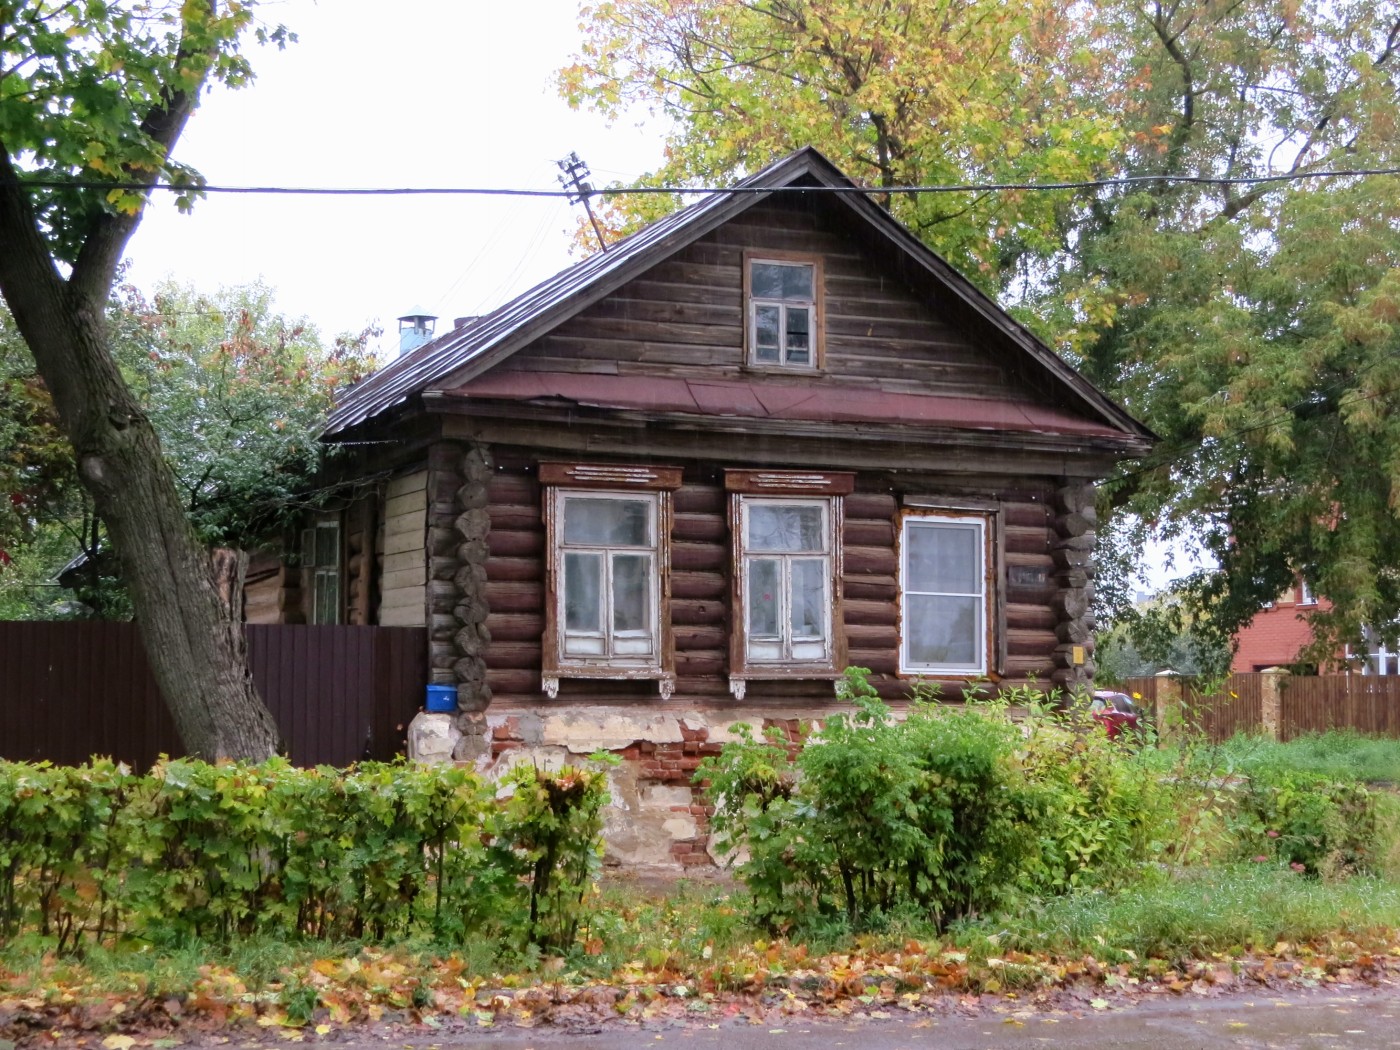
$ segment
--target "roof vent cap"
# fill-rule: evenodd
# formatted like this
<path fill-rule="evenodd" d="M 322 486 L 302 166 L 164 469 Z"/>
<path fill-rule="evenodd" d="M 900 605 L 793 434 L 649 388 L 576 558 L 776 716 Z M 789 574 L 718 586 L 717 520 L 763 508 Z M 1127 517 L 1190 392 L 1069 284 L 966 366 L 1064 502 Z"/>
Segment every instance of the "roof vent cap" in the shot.
<path fill-rule="evenodd" d="M 432 340 L 437 316 L 422 307 L 416 307 L 397 318 L 399 325 L 399 356 L 402 356 Z"/>

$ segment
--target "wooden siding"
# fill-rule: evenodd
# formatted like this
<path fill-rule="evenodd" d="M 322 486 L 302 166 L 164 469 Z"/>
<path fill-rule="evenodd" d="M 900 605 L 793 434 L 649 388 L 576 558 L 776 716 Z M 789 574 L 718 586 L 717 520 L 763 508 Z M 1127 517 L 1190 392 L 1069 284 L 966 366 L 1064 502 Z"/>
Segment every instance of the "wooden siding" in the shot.
<path fill-rule="evenodd" d="M 858 474 L 855 492 L 844 498 L 843 559 L 844 622 L 848 665 L 869 667 L 882 694 L 893 700 L 907 695 L 909 679 L 897 676 L 899 641 L 897 522 L 903 496 L 941 497 L 974 505 L 996 499 L 1002 522 L 1002 577 L 1000 646 L 1008 679 L 1046 679 L 1053 668 L 1056 618 L 1050 603 L 1055 589 L 1049 485 L 918 476 Z M 545 536 L 541 513 L 542 489 L 527 456 L 498 451 L 498 470 L 488 485 L 489 533 L 486 590 L 490 639 L 485 661 L 493 708 L 541 704 L 542 637 L 545 629 L 544 582 Z M 728 503 L 721 465 L 686 466 L 682 485 L 674 492 L 671 543 L 671 609 L 677 682 L 671 705 L 689 707 L 729 703 L 729 639 L 734 618 L 731 603 Z M 562 680 L 558 701 L 642 701 L 659 705 L 654 682 Z M 830 680 L 752 680 L 748 681 L 745 703 L 822 703 L 833 699 Z"/>
<path fill-rule="evenodd" d="M 388 484 L 381 513 L 377 548 L 382 557 L 379 590 L 378 622 L 384 626 L 426 626 L 427 536 L 427 470 L 421 470 L 392 479 Z"/>
<path fill-rule="evenodd" d="M 1033 391 L 1013 376 L 1008 357 L 966 336 L 945 303 L 921 299 L 877 256 L 865 255 L 848 232 L 836 226 L 828 210 L 812 202 L 788 199 L 763 203 L 700 240 L 564 324 L 500 366 L 508 370 L 582 372 L 624 375 L 662 374 L 692 378 L 734 378 L 768 374 L 781 383 L 799 379 L 883 390 L 1026 402 L 1036 400 Z M 743 268 L 745 251 L 760 255 L 764 250 L 805 253 L 821 257 L 825 274 L 825 366 L 821 374 L 759 370 L 745 366 Z"/>
<path fill-rule="evenodd" d="M 107 755 L 144 770 L 161 754 L 182 755 L 179 738 L 150 673 L 137 627 L 130 623 L 88 622 L 0 622 L 0 758 L 77 764 L 94 754 Z M 249 660 L 258 689 L 276 719 L 290 761 L 301 766 L 324 764 L 341 766 L 366 758 L 388 760 L 401 752 L 406 725 L 421 705 L 427 675 L 425 633 L 422 629 L 285 625 L 248 627 Z"/>
<path fill-rule="evenodd" d="M 274 624 L 282 622 L 284 599 L 284 585 L 285 569 L 280 559 L 274 554 L 260 552 L 253 555 L 245 575 L 244 590 L 244 621 L 251 624 Z"/>

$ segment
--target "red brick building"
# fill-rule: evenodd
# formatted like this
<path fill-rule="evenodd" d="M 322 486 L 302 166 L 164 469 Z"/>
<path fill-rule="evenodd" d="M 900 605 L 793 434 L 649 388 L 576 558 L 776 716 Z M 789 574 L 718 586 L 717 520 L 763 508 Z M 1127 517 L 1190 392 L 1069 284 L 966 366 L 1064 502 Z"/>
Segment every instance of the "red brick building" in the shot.
<path fill-rule="evenodd" d="M 1290 665 L 1296 662 L 1301 651 L 1314 640 L 1307 618 L 1311 612 L 1326 607 L 1311 592 L 1306 583 L 1300 582 L 1258 613 L 1251 622 L 1236 635 L 1237 648 L 1231 667 L 1232 673 L 1251 673 L 1273 667 Z"/>

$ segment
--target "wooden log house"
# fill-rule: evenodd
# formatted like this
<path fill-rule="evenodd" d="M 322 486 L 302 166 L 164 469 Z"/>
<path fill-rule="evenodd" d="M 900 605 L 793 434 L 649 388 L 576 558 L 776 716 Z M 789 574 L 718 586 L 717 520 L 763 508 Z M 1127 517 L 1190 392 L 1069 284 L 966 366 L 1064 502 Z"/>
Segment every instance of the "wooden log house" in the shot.
<path fill-rule="evenodd" d="M 969 681 L 1080 688 L 1092 679 L 1093 486 L 1119 459 L 1147 452 L 1154 436 L 861 193 L 817 151 L 805 149 L 610 246 L 484 317 L 467 322 L 393 362 L 346 394 L 328 426 L 328 440 L 348 443 L 362 484 L 343 509 L 308 522 L 299 570 L 269 569 L 250 587 L 249 607 L 269 617 L 426 626 L 434 681 L 457 686 L 461 757 L 488 767 L 526 757 L 559 760 L 609 746 L 631 760 L 613 788 L 628 817 L 621 855 L 641 863 L 706 864 L 704 813 L 689 794 L 689 774 L 738 721 L 793 726 L 834 709 L 833 683 L 847 666 L 868 667 L 881 694 L 897 702 L 916 678 L 940 681 L 953 696 Z"/>

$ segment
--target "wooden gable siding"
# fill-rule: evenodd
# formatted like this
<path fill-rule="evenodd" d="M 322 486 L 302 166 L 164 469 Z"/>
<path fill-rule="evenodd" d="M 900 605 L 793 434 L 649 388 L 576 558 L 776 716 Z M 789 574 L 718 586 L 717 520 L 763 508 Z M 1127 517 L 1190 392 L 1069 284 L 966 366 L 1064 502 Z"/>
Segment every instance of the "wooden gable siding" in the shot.
<path fill-rule="evenodd" d="M 826 209 L 804 201 L 786 200 L 761 204 L 616 291 L 502 364 L 502 369 L 721 379 L 754 376 L 744 360 L 743 253 L 792 252 L 820 255 L 824 269 L 825 367 L 819 375 L 777 369 L 760 373 L 781 382 L 808 381 L 849 383 L 894 392 L 916 392 L 1027 402 L 1035 400 L 1035 392 L 1013 377 L 1004 356 L 989 346 L 975 343 L 943 314 L 951 304 L 919 299 L 888 264 L 863 252 L 854 238 L 841 230 Z"/>
<path fill-rule="evenodd" d="M 544 700 L 541 689 L 545 546 L 540 486 L 527 459 L 497 451 L 497 471 L 488 485 L 489 555 L 486 563 L 489 645 L 484 653 L 493 709 L 584 701 L 627 701 L 663 705 L 654 682 L 562 680 L 558 700 Z M 669 707 L 734 707 L 727 676 L 730 626 L 730 546 L 723 464 L 686 465 L 683 484 L 674 494 L 674 520 L 671 538 L 671 606 L 677 682 Z M 1048 483 L 898 476 L 899 489 L 912 495 L 996 495 L 1003 518 L 1004 666 L 1007 680 L 1049 679 L 1056 645 L 1051 521 Z M 856 492 L 845 498 L 843 606 L 849 665 L 870 667 L 880 693 L 890 700 L 907 697 L 910 679 L 897 677 L 898 647 L 897 521 L 902 499 L 887 476 L 869 473 L 858 475 Z M 833 700 L 833 683 L 819 680 L 777 681 L 749 680 L 745 708 L 761 702 L 822 704 Z"/>
<path fill-rule="evenodd" d="M 426 616 L 428 472 L 424 469 L 394 478 L 386 486 L 376 545 L 379 560 L 379 587 L 378 624 L 385 626 L 425 626 Z"/>

